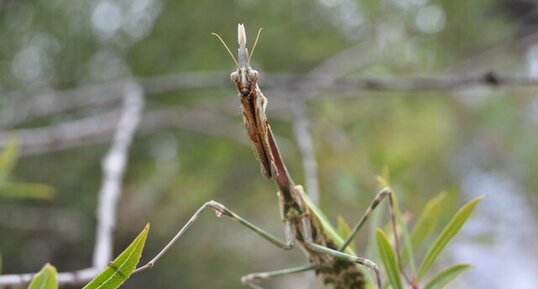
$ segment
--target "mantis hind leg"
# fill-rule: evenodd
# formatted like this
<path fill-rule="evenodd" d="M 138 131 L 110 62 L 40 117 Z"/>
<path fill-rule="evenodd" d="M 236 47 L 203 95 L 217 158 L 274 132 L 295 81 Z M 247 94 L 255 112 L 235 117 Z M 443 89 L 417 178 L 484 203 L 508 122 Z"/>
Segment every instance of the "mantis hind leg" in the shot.
<path fill-rule="evenodd" d="M 252 273 L 241 277 L 241 282 L 246 285 L 250 288 L 255 289 L 264 289 L 256 283 L 262 280 L 266 280 L 275 277 L 304 272 L 315 269 L 315 265 L 306 265 L 304 266 L 296 267 L 285 269 L 267 272 Z"/>
<path fill-rule="evenodd" d="M 293 248 L 295 244 L 295 231 L 292 224 L 286 221 L 284 222 L 285 228 L 285 240 L 283 241 L 262 229 L 254 225 L 241 217 L 234 212 L 228 209 L 223 205 L 214 201 L 209 201 L 200 207 L 189 220 L 168 243 L 154 258 L 145 265 L 138 268 L 133 272 L 136 273 L 152 268 L 156 263 L 194 223 L 202 212 L 208 209 L 212 209 L 218 217 L 224 216 L 229 218 L 244 226 L 274 245 L 285 250 L 289 250 Z"/>

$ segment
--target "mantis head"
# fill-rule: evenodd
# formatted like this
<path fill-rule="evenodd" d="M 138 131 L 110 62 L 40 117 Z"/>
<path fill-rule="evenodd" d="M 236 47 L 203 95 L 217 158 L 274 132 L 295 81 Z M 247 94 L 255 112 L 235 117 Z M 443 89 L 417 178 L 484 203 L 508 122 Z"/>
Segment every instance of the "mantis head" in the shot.
<path fill-rule="evenodd" d="M 258 72 L 250 67 L 250 61 L 252 54 L 249 56 L 248 48 L 246 46 L 246 32 L 243 24 L 238 24 L 238 42 L 239 46 L 238 51 L 238 58 L 236 59 L 220 36 L 215 33 L 211 33 L 220 40 L 236 64 L 237 66 L 237 70 L 231 73 L 230 77 L 236 86 L 241 95 L 245 97 L 251 94 L 251 93 L 256 87 L 258 76 Z M 259 30 L 254 44 L 252 50 L 253 53 L 262 29 Z"/>

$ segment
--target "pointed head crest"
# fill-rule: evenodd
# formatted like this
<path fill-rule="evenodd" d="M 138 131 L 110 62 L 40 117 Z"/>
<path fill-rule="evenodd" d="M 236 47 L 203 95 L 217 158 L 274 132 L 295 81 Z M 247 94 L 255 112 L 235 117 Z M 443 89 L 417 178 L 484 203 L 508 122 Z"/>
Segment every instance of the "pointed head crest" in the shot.
<path fill-rule="evenodd" d="M 242 49 L 246 48 L 246 43 L 247 39 L 246 38 L 246 34 L 245 29 L 243 24 L 238 24 L 238 30 L 237 28 L 238 34 L 238 43 L 240 48 L 238 49 Z"/>
<path fill-rule="evenodd" d="M 239 46 L 238 53 L 238 58 L 237 60 L 222 38 L 216 33 L 210 33 L 214 36 L 218 38 L 234 61 L 238 68 L 241 66 L 249 66 L 254 50 L 255 49 L 260 35 L 263 28 L 260 28 L 257 34 L 256 39 L 252 48 L 252 52 L 249 57 L 248 49 L 246 48 L 246 44 L 247 40 L 246 33 L 244 25 L 240 23 L 237 28 L 238 34 L 238 42 Z"/>

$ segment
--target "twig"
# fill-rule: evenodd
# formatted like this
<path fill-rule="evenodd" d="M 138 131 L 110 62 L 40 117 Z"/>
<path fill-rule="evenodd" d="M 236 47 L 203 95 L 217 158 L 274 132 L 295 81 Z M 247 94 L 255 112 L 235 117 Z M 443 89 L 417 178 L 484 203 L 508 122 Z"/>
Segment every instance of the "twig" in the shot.
<path fill-rule="evenodd" d="M 84 144 L 97 142 L 99 138 L 105 141 L 104 136 L 108 136 L 108 140 L 111 134 L 114 130 L 119 117 L 122 112 L 116 109 L 96 116 L 58 124 L 42 128 L 21 129 L 5 132 L 0 132 L 0 147 L 6 146 L 6 141 L 10 135 L 16 135 L 20 148 L 22 156 L 40 154 L 72 147 Z"/>
<path fill-rule="evenodd" d="M 93 258 L 92 267 L 72 272 L 63 272 L 58 274 L 58 280 L 60 284 L 80 284 L 89 281 L 105 268 L 112 259 L 112 237 L 116 219 L 116 209 L 117 201 L 121 192 L 121 184 L 126 167 L 128 151 L 133 139 L 136 128 L 139 122 L 141 113 L 144 105 L 144 100 L 142 90 L 138 85 L 133 83 L 125 85 L 123 107 L 111 147 L 102 162 L 103 172 L 103 176 L 102 185 L 99 194 L 99 200 L 97 212 L 97 225 L 96 240 Z M 30 282 L 35 273 L 20 274 L 0 275 L 0 287 L 3 288 L 10 286 L 20 286 Z"/>
<path fill-rule="evenodd" d="M 538 86 L 538 78 L 524 75 L 504 75 L 491 72 L 485 74 L 464 76 L 456 75 L 441 75 L 430 77 L 397 77 L 347 77 L 336 80 L 332 74 L 321 74 L 307 76 L 298 74 L 264 74 L 260 81 L 266 90 L 279 89 L 277 90 L 291 91 L 299 89 L 311 92 L 328 91 L 342 93 L 360 90 L 379 91 L 396 91 L 411 90 L 415 91 L 428 90 L 456 90 L 479 86 Z M 0 127 L 10 128 L 39 117 L 43 117 L 70 110 L 91 106 L 106 106 L 114 103 L 121 98 L 121 88 L 127 80 L 120 80 L 113 82 L 93 85 L 59 92 L 47 92 L 28 97 L 26 97 L 20 93 L 11 93 L 4 96 L 7 102 L 0 114 Z M 206 73 L 184 73 L 143 78 L 138 79 L 148 95 L 181 90 L 228 87 L 223 72 L 210 72 Z M 301 87 L 304 82 L 310 83 L 309 87 Z"/>
<path fill-rule="evenodd" d="M 82 146 L 108 142 L 115 129 L 121 112 L 116 109 L 111 111 L 94 116 L 40 128 L 20 129 L 4 132 L 0 132 L 0 148 L 4 147 L 10 135 L 16 135 L 20 148 L 21 156 L 37 155 Z M 157 109 L 144 113 L 139 130 L 142 134 L 166 128 L 176 127 L 208 135 L 229 138 L 241 143 L 246 143 L 243 136 L 237 130 L 239 123 L 235 124 L 226 117 L 196 108 L 176 107 L 172 109 Z"/>
<path fill-rule="evenodd" d="M 116 124 L 121 114 L 117 109 L 95 116 L 45 127 L 28 129 L 18 129 L 10 131 L 0 131 L 0 148 L 4 148 L 10 135 L 15 135 L 18 141 L 21 157 L 44 154 L 57 151 L 108 142 L 116 128 Z M 240 125 L 236 118 L 227 117 L 211 109 L 205 109 L 202 105 L 191 107 L 176 106 L 172 108 L 153 109 L 144 113 L 138 129 L 138 135 L 146 135 L 156 131 L 171 128 L 178 128 L 209 136 L 227 138 L 241 144 L 248 144 L 243 135 L 238 129 Z M 281 138 L 281 148 L 285 151 L 291 147 L 289 140 Z"/>

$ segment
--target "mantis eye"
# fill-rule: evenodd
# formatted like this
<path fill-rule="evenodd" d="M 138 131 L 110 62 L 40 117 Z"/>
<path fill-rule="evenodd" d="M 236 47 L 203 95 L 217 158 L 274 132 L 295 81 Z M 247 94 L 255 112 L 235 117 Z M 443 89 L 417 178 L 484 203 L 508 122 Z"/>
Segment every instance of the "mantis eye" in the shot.
<path fill-rule="evenodd" d="M 235 83 L 239 82 L 239 73 L 236 71 L 232 72 L 230 75 L 230 79 Z"/>
<path fill-rule="evenodd" d="M 258 72 L 255 70 L 251 70 L 250 73 L 250 75 L 249 75 L 252 80 L 255 81 L 258 79 Z"/>

